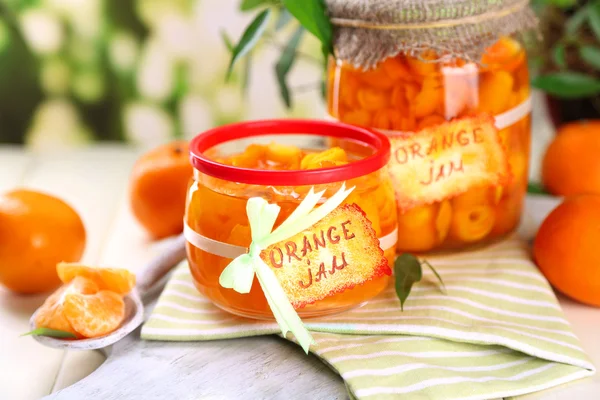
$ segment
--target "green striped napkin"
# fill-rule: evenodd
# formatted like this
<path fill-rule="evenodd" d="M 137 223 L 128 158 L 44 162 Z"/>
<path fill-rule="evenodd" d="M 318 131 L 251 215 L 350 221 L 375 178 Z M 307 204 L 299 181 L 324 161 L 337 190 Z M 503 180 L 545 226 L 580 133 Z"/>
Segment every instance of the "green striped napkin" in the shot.
<path fill-rule="evenodd" d="M 409 398 L 422 399 L 487 399 L 520 395 L 552 387 L 594 374 L 595 370 L 571 330 L 548 283 L 530 260 L 526 244 L 516 239 L 511 239 L 480 251 L 428 258 L 442 276 L 446 284 L 448 295 L 440 293 L 433 276 L 425 272 L 423 281 L 415 286 L 402 312 L 393 286 L 364 306 L 334 316 L 305 320 L 318 345 L 311 350 L 342 376 L 352 397 L 362 399 Z M 174 273 L 141 333 L 143 339 L 177 341 L 210 340 L 279 333 L 277 323 L 244 319 L 222 311 L 196 291 L 186 265 L 182 264 Z"/>

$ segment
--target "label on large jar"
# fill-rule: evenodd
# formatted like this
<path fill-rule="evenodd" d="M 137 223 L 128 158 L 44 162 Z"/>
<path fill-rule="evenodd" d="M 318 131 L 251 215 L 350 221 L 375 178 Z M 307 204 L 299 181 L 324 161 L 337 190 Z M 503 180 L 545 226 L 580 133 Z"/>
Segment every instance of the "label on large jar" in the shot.
<path fill-rule="evenodd" d="M 495 185 L 504 183 L 509 177 L 509 168 L 506 154 L 501 144 L 493 117 L 480 115 L 475 117 L 467 117 L 440 124 L 414 133 L 396 133 L 390 136 L 392 147 L 392 155 L 389 168 L 396 194 L 397 202 L 400 209 L 408 209 L 418 205 L 436 202 L 460 194 L 477 185 Z"/>
<path fill-rule="evenodd" d="M 354 287 L 379 276 L 392 274 L 375 232 L 364 212 L 355 204 L 339 206 L 324 218 L 309 229 L 286 240 L 272 245 L 261 252 L 261 258 L 273 271 L 294 308 L 298 308 Z"/>

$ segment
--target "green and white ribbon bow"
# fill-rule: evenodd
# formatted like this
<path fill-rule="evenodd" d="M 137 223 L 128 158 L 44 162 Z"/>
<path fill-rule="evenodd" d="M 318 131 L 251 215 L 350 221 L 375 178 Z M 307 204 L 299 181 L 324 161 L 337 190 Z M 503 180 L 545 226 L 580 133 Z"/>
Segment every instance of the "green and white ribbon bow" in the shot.
<path fill-rule="evenodd" d="M 250 292 L 255 273 L 284 338 L 290 330 L 307 354 L 311 344 L 316 344 L 291 304 L 273 271 L 269 267 L 260 257 L 261 252 L 269 246 L 291 237 L 309 228 L 322 219 L 339 206 L 355 188 L 346 189 L 344 184 L 337 192 L 318 208 L 314 209 L 325 191 L 315 193 L 312 187 L 306 197 L 282 224 L 276 229 L 272 230 L 281 208 L 275 204 L 270 204 L 262 198 L 258 197 L 250 198 L 246 207 L 252 238 L 248 253 L 242 255 L 234 259 L 224 270 L 220 276 L 219 282 L 222 287 L 232 289 L 241 294 L 246 294 Z"/>

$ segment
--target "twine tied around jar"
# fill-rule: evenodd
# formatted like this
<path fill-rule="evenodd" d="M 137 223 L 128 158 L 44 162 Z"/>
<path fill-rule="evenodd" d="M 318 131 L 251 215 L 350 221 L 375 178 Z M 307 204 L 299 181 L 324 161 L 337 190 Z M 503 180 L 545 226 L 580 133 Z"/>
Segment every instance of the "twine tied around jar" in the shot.
<path fill-rule="evenodd" d="M 335 26 L 334 45 L 336 57 L 365 70 L 371 69 L 387 58 L 403 53 L 418 57 L 425 51 L 433 51 L 440 56 L 436 59 L 426 61 L 439 62 L 453 58 L 458 58 L 477 63 L 487 48 L 491 46 L 499 37 L 528 32 L 537 27 L 538 21 L 527 0 L 419 0 L 325 0 L 331 22 Z"/>
<path fill-rule="evenodd" d="M 237 257 L 224 269 L 219 278 L 219 283 L 222 287 L 232 289 L 241 294 L 250 293 L 255 273 L 269 305 L 284 337 L 290 331 L 307 354 L 311 345 L 316 343 L 291 304 L 273 271 L 269 267 L 261 258 L 261 252 L 269 246 L 276 243 L 289 238 L 307 229 L 324 218 L 341 204 L 355 188 L 346 189 L 344 183 L 337 192 L 316 209 L 315 207 L 326 191 L 314 193 L 313 187 L 295 210 L 273 231 L 273 227 L 280 211 L 280 207 L 276 204 L 270 204 L 261 197 L 254 197 L 249 199 L 246 207 L 252 239 L 248 252 Z"/>

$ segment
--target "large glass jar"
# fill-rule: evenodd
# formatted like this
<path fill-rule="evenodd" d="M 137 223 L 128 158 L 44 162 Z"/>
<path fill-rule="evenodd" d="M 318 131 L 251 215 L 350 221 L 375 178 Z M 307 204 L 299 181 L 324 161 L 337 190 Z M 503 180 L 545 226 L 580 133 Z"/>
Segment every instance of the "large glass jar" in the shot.
<path fill-rule="evenodd" d="M 330 117 L 346 123 L 375 128 L 389 136 L 392 143 L 390 172 L 397 198 L 398 214 L 398 251 L 425 252 L 463 248 L 500 239 L 512 232 L 519 222 L 527 185 L 530 144 L 530 88 L 526 54 L 522 44 L 514 38 L 505 36 L 489 47 L 478 62 L 470 62 L 430 51 L 421 51 L 417 57 L 401 53 L 383 60 L 370 70 L 356 68 L 341 60 L 330 59 L 328 75 L 328 110 Z"/>
<path fill-rule="evenodd" d="M 340 207 L 352 204 L 357 205 L 364 213 L 379 241 L 386 273 L 380 273 L 363 283 L 297 309 L 301 317 L 319 316 L 341 311 L 358 305 L 380 293 L 387 285 L 395 252 L 397 225 L 394 195 L 386 166 L 390 156 L 389 142 L 384 135 L 365 129 L 343 124 L 320 121 L 287 120 L 283 121 L 254 121 L 220 127 L 197 136 L 190 144 L 191 160 L 195 170 L 195 177 L 189 188 L 185 219 L 185 231 L 189 264 L 194 282 L 199 291 L 220 307 L 232 313 L 246 317 L 272 319 L 272 313 L 256 278 L 249 294 L 240 294 L 219 284 L 219 276 L 233 258 L 245 252 L 252 240 L 246 208 L 248 198 L 259 196 L 281 208 L 275 227 L 289 216 L 312 188 L 317 192 L 324 191 L 323 202 L 343 186 L 355 188 Z M 332 252 L 342 232 L 331 227 L 319 237 Z M 330 141 L 335 141 L 336 148 L 327 148 Z"/>

